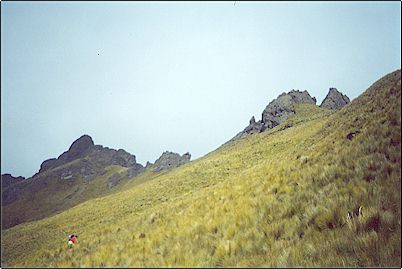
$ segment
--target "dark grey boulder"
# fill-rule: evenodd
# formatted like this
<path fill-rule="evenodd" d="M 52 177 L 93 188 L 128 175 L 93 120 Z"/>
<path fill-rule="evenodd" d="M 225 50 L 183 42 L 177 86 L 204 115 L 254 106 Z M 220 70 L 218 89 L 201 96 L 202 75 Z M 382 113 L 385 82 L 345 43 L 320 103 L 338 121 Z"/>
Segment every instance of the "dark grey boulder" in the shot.
<path fill-rule="evenodd" d="M 327 95 L 321 104 L 320 107 L 333 110 L 337 110 L 340 109 L 347 104 L 350 103 L 350 99 L 345 95 L 340 92 L 335 88 L 330 88 L 328 93 Z"/>

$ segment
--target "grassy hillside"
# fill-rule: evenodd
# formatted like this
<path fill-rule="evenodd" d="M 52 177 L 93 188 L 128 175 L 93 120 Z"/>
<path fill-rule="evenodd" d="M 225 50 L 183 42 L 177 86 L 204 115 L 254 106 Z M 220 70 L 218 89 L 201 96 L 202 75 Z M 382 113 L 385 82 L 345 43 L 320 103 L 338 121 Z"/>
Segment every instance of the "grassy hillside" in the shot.
<path fill-rule="evenodd" d="M 189 266 L 196 267 L 265 266 L 401 266 L 401 74 L 399 70 L 377 81 L 362 95 L 339 111 L 333 112 L 309 105 L 298 105 L 294 116 L 272 130 L 229 143 L 202 158 L 167 172 L 157 175 L 143 174 L 138 183 L 128 182 L 112 195 L 90 200 L 54 216 L 38 221 L 23 224 L 2 231 L 2 266 L 79 267 L 144 267 Z M 73 232 L 79 234 L 79 245 L 72 249 L 67 249 L 66 236 Z M 364 214 L 347 222 L 347 212 L 356 210 L 360 205 Z M 356 133 L 351 139 L 346 138 L 350 133 Z"/>

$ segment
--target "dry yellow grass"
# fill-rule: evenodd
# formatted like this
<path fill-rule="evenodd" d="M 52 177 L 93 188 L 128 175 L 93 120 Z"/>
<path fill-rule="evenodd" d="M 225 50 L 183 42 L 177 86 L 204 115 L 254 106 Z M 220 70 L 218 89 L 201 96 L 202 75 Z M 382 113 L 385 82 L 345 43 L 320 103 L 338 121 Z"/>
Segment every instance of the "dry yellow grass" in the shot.
<path fill-rule="evenodd" d="M 30 267 L 190 267 L 351 266 L 401 266 L 401 167 L 401 101 L 400 70 L 377 82 L 358 98 L 338 112 L 332 112 L 309 105 L 299 105 L 295 116 L 288 119 L 289 129 L 281 125 L 267 132 L 253 135 L 226 145 L 195 161 L 163 174 L 145 174 L 138 183 L 128 182 L 111 195 L 90 200 L 59 214 L 42 220 L 24 224 L 2 231 L 3 266 Z M 73 232 L 80 234 L 79 244 L 71 250 L 67 249 L 66 235 Z M 363 215 L 347 221 L 347 213 L 359 207 L 363 206 Z M 346 139 L 347 133 L 360 131 L 352 140 Z"/>

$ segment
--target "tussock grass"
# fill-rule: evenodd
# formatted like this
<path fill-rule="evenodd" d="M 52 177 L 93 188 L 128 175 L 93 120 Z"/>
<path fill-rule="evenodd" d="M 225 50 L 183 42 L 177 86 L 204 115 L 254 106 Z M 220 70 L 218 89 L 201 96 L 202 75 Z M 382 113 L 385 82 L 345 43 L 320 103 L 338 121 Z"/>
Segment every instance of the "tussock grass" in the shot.
<path fill-rule="evenodd" d="M 2 231 L 3 266 L 77 267 L 206 267 L 359 266 L 400 266 L 401 238 L 401 146 L 400 71 L 391 74 L 374 84 L 361 96 L 338 112 L 329 111 L 310 105 L 298 105 L 294 116 L 281 125 L 267 132 L 252 135 L 225 145 L 202 158 L 162 174 L 143 174 L 140 183 L 128 182 L 111 195 L 87 201 L 59 214 L 36 222 L 26 223 Z M 67 249 L 66 235 L 71 232 L 79 233 L 79 243 L 74 249 Z M 347 220 L 347 213 L 359 207 L 363 206 L 363 215 Z M 352 140 L 346 139 L 347 133 L 360 131 Z"/>

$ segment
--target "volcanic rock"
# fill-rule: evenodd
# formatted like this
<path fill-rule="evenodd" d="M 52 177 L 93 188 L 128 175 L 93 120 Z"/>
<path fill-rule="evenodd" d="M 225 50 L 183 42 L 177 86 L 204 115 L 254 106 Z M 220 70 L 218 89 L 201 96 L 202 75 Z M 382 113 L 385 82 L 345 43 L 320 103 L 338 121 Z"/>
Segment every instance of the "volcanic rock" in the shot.
<path fill-rule="evenodd" d="M 288 93 L 283 93 L 276 99 L 269 103 L 262 113 L 262 119 L 263 127 L 261 131 L 265 131 L 267 129 L 271 129 L 278 125 L 288 118 L 291 115 L 295 113 L 293 106 L 294 104 L 299 103 L 316 104 L 316 99 L 310 96 L 310 94 L 306 91 L 297 91 L 293 90 Z"/>
<path fill-rule="evenodd" d="M 283 93 L 276 98 L 268 104 L 262 113 L 262 119 L 256 122 L 254 116 L 250 119 L 249 124 L 243 131 L 239 133 L 233 138 L 230 140 L 235 140 L 251 134 L 262 132 L 268 129 L 271 129 L 280 124 L 284 121 L 291 115 L 295 113 L 294 108 L 294 104 L 301 103 L 316 104 L 316 98 L 311 96 L 307 91 L 293 90 L 287 93 Z"/>
<path fill-rule="evenodd" d="M 15 184 L 24 180 L 26 178 L 21 176 L 15 177 L 10 174 L 2 174 L 1 176 L 1 180 L 2 188 L 5 188 Z"/>
<path fill-rule="evenodd" d="M 152 171 L 158 172 L 181 166 L 182 165 L 189 162 L 191 157 L 190 153 L 186 153 L 181 156 L 177 153 L 166 151 L 155 161 L 156 162 L 152 165 L 148 165 L 148 163 L 147 162 L 147 166 L 154 170 Z"/>
<path fill-rule="evenodd" d="M 330 88 L 328 93 L 327 95 L 321 104 L 320 107 L 328 109 L 335 110 L 340 109 L 347 104 L 351 102 L 350 101 L 348 97 L 340 92 L 335 88 Z"/>

